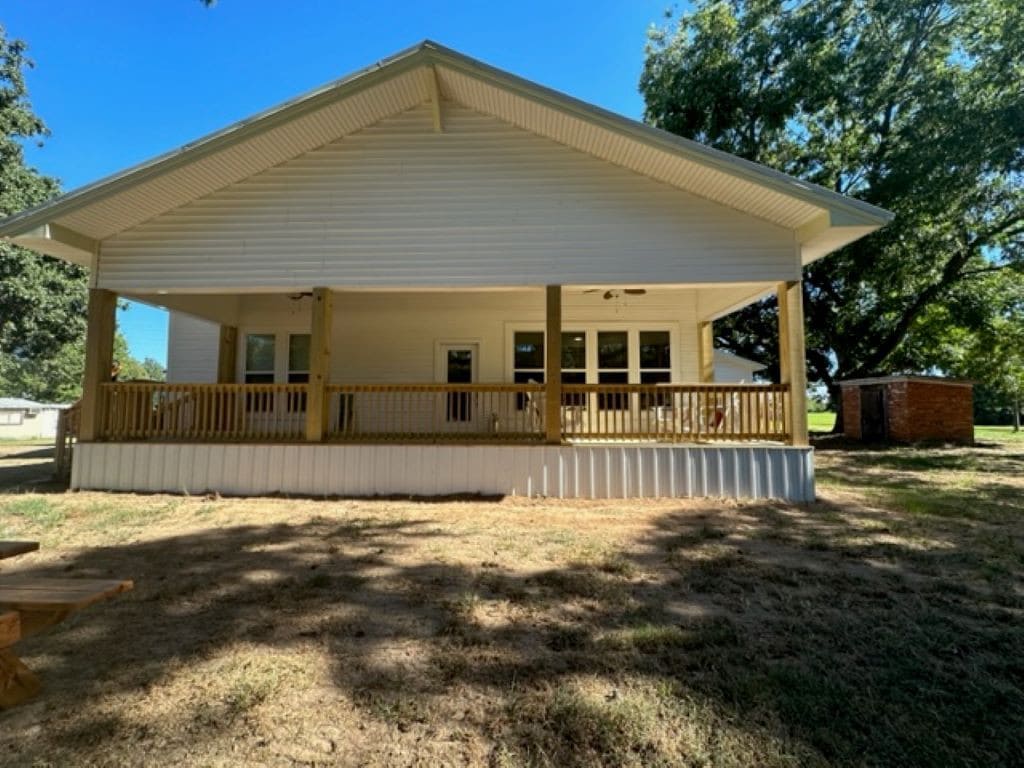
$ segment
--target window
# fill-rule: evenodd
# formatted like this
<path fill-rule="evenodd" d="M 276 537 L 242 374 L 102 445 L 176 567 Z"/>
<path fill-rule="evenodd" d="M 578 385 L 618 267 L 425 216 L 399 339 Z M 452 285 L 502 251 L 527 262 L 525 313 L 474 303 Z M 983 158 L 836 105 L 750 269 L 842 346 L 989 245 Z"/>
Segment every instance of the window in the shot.
<path fill-rule="evenodd" d="M 309 377 L 311 338 L 311 334 L 289 334 L 288 365 L 287 379 L 288 383 L 308 383 Z M 306 392 L 288 394 L 287 408 L 289 413 L 302 411 L 306 411 Z"/>
<path fill-rule="evenodd" d="M 586 353 L 586 334 L 582 331 L 567 331 L 562 333 L 561 345 L 561 380 L 563 384 L 586 384 L 586 370 L 587 366 Z M 584 406 L 586 402 L 586 393 L 562 393 L 562 405 Z"/>
<path fill-rule="evenodd" d="M 289 338 L 288 369 L 288 383 L 305 383 L 309 381 L 311 334 L 291 334 Z"/>
<path fill-rule="evenodd" d="M 671 381 L 671 352 L 670 335 L 668 331 L 640 331 L 638 335 L 639 341 L 639 369 L 640 383 L 647 384 L 667 383 Z M 651 396 L 645 394 L 641 396 L 640 404 L 642 408 L 668 405 L 670 398 L 665 394 L 660 392 Z"/>
<path fill-rule="evenodd" d="M 598 331 L 597 336 L 598 368 L 597 372 L 599 384 L 626 384 L 629 380 L 629 354 L 628 331 Z M 603 410 L 625 410 L 628 404 L 628 395 L 624 393 L 611 393 L 598 396 L 598 409 Z"/>
<path fill-rule="evenodd" d="M 23 422 L 23 413 L 19 411 L 0 411 L 0 425 L 11 426 L 21 425 Z"/>
<path fill-rule="evenodd" d="M 274 382 L 275 363 L 275 336 L 271 334 L 247 334 L 246 339 L 244 381 L 248 384 L 262 384 Z M 246 410 L 250 412 L 268 412 L 273 410 L 274 403 L 273 394 L 269 392 L 248 393 L 246 397 Z"/>
<path fill-rule="evenodd" d="M 273 383 L 275 368 L 275 336 L 271 334 L 248 334 L 246 337 L 244 383 Z"/>
<path fill-rule="evenodd" d="M 514 332 L 513 343 L 513 383 L 544 382 L 544 332 Z M 523 394 L 517 392 L 516 399 L 516 410 L 523 410 L 527 401 Z"/>
<path fill-rule="evenodd" d="M 545 332 L 514 332 L 513 381 L 517 383 L 527 383 L 531 381 L 542 383 L 544 379 L 545 349 Z M 580 384 L 587 383 L 586 333 L 582 331 L 562 331 L 561 368 L 561 379 L 563 383 Z M 563 405 L 583 405 L 587 399 L 584 393 L 563 394 Z M 524 406 L 524 399 L 522 395 L 517 395 L 517 407 L 520 411 Z"/>
<path fill-rule="evenodd" d="M 666 328 L 577 326 L 581 330 L 566 330 L 562 332 L 561 381 L 566 384 L 593 383 L 608 385 L 625 385 L 630 383 L 659 384 L 672 382 L 673 372 L 673 333 Z M 511 335 L 512 347 L 512 380 L 519 383 L 544 381 L 545 335 L 541 330 L 514 330 Z M 595 398 L 579 393 L 564 393 L 562 405 L 579 406 L 594 405 L 601 410 L 629 410 L 631 396 L 624 392 L 603 393 Z M 656 392 L 642 395 L 637 401 L 642 408 L 667 405 L 672 401 L 668 393 Z M 517 405 L 521 410 L 525 398 L 518 396 Z"/>

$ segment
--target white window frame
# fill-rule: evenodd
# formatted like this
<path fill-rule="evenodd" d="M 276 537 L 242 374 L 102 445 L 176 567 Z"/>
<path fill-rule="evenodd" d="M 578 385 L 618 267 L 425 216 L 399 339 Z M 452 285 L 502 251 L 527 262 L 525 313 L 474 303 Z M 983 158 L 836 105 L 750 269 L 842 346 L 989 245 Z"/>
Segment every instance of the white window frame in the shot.
<path fill-rule="evenodd" d="M 0 426 L 21 426 L 24 422 L 24 418 L 25 414 L 21 411 L 0 411 Z"/>
<path fill-rule="evenodd" d="M 640 360 L 639 331 L 668 331 L 671 353 L 670 382 L 681 382 L 682 358 L 679 323 L 633 321 L 629 322 L 581 321 L 563 319 L 563 332 L 583 331 L 586 337 L 586 355 L 587 359 L 586 380 L 587 384 L 596 384 L 598 370 L 597 331 L 627 331 L 628 374 L 627 381 L 631 383 L 640 383 Z M 523 331 L 530 332 L 545 331 L 545 324 L 537 322 L 505 322 L 505 380 L 512 382 L 515 370 L 514 359 L 514 333 Z"/>
<path fill-rule="evenodd" d="M 308 371 L 289 371 L 289 341 L 291 336 L 298 335 L 311 335 L 311 330 L 306 326 L 279 327 L 251 326 L 253 327 L 239 327 L 239 336 L 240 342 L 237 346 L 236 359 L 236 380 L 244 383 L 246 371 L 245 358 L 247 339 L 248 335 L 274 335 L 275 362 L 273 383 L 288 383 L 289 373 L 308 373 Z"/>

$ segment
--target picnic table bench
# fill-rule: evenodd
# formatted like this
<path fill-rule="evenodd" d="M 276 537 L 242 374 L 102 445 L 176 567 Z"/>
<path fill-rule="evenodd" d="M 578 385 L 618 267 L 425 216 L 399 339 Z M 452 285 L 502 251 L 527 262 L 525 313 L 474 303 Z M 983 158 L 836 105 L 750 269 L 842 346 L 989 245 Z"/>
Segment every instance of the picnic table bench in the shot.
<path fill-rule="evenodd" d="M 131 589 L 133 585 L 130 580 L 54 578 L 27 576 L 0 576 L 0 710 L 11 707 L 37 694 L 42 686 L 39 679 L 18 657 L 12 649 L 16 643 L 60 622 L 77 611 Z M 34 542 L 0 542 L 0 559 L 35 551 L 39 545 Z"/>
<path fill-rule="evenodd" d="M 38 542 L 26 541 L 0 541 L 0 560 L 6 559 L 38 550 L 39 546 Z"/>

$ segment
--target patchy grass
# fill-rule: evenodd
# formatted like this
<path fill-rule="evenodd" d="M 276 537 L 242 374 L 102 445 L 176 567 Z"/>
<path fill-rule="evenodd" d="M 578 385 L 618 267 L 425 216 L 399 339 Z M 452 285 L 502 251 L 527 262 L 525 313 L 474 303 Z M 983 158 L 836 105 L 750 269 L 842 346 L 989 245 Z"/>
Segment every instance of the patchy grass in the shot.
<path fill-rule="evenodd" d="M 975 439 L 980 442 L 1009 443 L 1024 444 L 1024 430 L 1014 432 L 1012 426 L 975 426 Z"/>
<path fill-rule="evenodd" d="M 61 507 L 46 496 L 27 495 L 20 497 L 9 497 L 0 504 L 0 516 L 4 521 L 6 530 L 17 531 L 47 532 L 62 523 L 65 517 Z"/>
<path fill-rule="evenodd" d="M 808 427 L 811 432 L 831 432 L 835 424 L 836 416 L 835 412 L 810 412 L 807 414 L 808 422 Z"/>
<path fill-rule="evenodd" d="M 243 764 L 562 766 L 980 766 L 1021 764 L 1024 711 L 1024 445 L 1009 440 L 968 449 L 819 450 L 819 501 L 809 506 L 717 501 L 558 502 L 525 500 L 432 502 L 193 498 L 85 493 L 0 495 L 0 528 L 20 537 L 43 539 L 44 551 L 2 563 L 5 570 L 54 576 L 119 575 L 136 579 L 136 590 L 26 643 L 21 651 L 47 684 L 41 699 L 0 715 L 0 762 L 12 764 Z"/>

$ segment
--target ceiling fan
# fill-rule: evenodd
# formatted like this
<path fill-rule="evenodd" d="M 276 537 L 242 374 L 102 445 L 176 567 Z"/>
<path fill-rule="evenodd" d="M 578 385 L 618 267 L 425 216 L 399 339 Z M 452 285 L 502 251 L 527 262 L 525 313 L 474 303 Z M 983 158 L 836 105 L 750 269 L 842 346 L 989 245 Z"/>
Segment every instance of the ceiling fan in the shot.
<path fill-rule="evenodd" d="M 647 294 L 647 290 L 642 288 L 625 288 L 621 289 L 606 289 L 601 297 L 606 300 L 617 298 L 622 295 L 633 295 L 638 296 Z M 583 291 L 584 294 L 596 293 L 602 290 L 598 288 L 588 289 Z"/>

